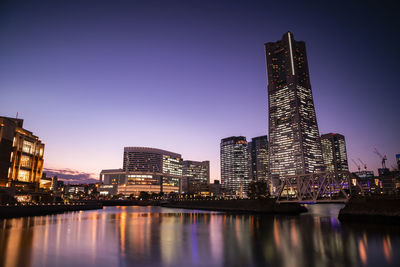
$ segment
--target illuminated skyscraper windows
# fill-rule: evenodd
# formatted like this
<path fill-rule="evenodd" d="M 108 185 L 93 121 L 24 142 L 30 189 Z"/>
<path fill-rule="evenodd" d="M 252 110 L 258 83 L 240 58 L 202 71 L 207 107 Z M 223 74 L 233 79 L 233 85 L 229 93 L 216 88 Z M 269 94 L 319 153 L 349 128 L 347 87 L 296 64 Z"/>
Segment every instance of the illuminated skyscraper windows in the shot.
<path fill-rule="evenodd" d="M 306 51 L 304 42 L 295 41 L 293 35 L 288 31 L 280 41 L 267 43 L 265 45 L 267 65 L 268 85 L 269 123 L 269 173 L 274 188 L 279 184 L 279 179 L 292 175 L 311 173 L 323 171 L 324 167 L 321 148 L 321 143 L 318 128 L 310 83 Z"/>

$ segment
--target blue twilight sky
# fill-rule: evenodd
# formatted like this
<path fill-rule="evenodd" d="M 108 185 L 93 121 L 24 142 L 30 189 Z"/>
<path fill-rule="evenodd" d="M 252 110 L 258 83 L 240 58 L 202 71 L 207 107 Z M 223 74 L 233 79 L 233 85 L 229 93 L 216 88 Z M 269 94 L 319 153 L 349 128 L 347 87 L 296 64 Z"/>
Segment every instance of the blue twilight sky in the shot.
<path fill-rule="evenodd" d="M 45 154 L 45 167 L 54 170 L 70 169 L 77 172 L 98 174 L 101 169 L 122 167 L 123 146 L 146 146 L 164 149 L 182 154 L 185 160 L 211 160 L 211 179 L 219 179 L 219 139 L 234 135 L 243 135 L 248 138 L 268 134 L 268 122 L 264 43 L 280 39 L 289 29 L 297 40 L 306 41 L 312 88 L 320 133 L 336 132 L 345 135 L 349 158 L 364 160 L 370 169 L 376 169 L 380 164 L 379 157 L 372 152 L 376 148 L 388 157 L 388 166 L 395 165 L 395 153 L 400 153 L 399 60 L 400 21 L 396 1 L 293 1 L 130 1 L 2 1 L 0 5 L 0 115 L 14 117 L 17 112 L 25 121 L 24 126 L 40 137 L 46 145 Z M 351 170 L 356 170 L 355 165 L 349 159 Z"/>

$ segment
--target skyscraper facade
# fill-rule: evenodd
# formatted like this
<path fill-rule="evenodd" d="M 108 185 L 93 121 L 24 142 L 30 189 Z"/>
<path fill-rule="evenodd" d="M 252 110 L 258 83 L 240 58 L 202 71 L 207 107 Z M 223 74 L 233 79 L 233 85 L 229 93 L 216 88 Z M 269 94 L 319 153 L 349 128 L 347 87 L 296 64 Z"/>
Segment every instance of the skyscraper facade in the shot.
<path fill-rule="evenodd" d="M 250 168 L 249 177 L 250 180 L 261 181 L 267 181 L 268 171 L 268 136 L 266 135 L 264 136 L 254 137 L 251 142 L 248 142 L 249 158 L 249 170 Z"/>
<path fill-rule="evenodd" d="M 241 136 L 232 136 L 221 140 L 220 149 L 221 171 L 221 185 L 228 195 L 243 195 L 247 190 L 249 179 L 248 159 L 248 155 L 247 142 L 245 137 Z"/>
<path fill-rule="evenodd" d="M 274 186 L 279 183 L 279 179 L 292 175 L 312 173 L 319 172 L 324 170 L 324 165 L 322 155 L 321 144 L 314 106 L 309 74 L 305 43 L 300 41 L 295 41 L 292 33 L 288 32 L 283 35 L 282 41 L 265 43 L 268 83 L 269 125 L 269 172 Z"/>
<path fill-rule="evenodd" d="M 183 161 L 182 182 L 182 191 L 192 193 L 199 193 L 208 191 L 208 186 L 210 182 L 210 167 L 209 161 L 201 161 L 203 162 L 186 160 Z"/>
<path fill-rule="evenodd" d="M 343 135 L 335 133 L 329 133 L 327 134 L 321 135 L 321 140 L 323 157 L 326 171 L 338 172 L 339 171 L 349 171 L 348 165 L 348 161 L 347 157 L 345 137 Z"/>

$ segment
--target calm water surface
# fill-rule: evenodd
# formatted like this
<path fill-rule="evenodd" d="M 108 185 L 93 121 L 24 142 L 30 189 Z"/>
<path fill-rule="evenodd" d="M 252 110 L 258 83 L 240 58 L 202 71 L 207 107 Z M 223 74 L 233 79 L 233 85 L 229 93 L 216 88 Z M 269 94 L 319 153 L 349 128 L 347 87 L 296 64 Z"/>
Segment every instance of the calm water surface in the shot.
<path fill-rule="evenodd" d="M 56 215 L 0 220 L 0 266 L 52 266 L 232 266 L 381 266 L 400 266 L 400 226 L 341 224 L 337 219 L 337 214 L 342 205 L 325 204 L 309 206 L 310 212 L 299 216 L 272 216 L 242 215 L 151 207 L 106 207 L 102 210 L 74 212 Z"/>

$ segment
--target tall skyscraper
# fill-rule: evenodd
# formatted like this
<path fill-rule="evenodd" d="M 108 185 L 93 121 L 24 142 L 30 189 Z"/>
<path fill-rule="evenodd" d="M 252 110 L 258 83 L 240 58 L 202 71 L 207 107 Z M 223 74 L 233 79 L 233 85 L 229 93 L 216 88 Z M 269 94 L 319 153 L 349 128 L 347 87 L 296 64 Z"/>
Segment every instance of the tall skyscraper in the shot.
<path fill-rule="evenodd" d="M 241 136 L 232 136 L 221 140 L 220 150 L 221 170 L 221 179 L 222 187 L 226 190 L 227 194 L 234 195 L 243 195 L 247 190 L 248 185 L 249 181 L 248 176 L 248 159 L 247 142 L 245 137 Z"/>
<path fill-rule="evenodd" d="M 341 171 L 347 171 L 349 170 L 348 166 L 348 162 L 346 148 L 345 138 L 343 135 L 335 133 L 329 133 L 327 134 L 321 135 L 322 150 L 325 167 L 327 172 L 328 171 L 336 172 Z"/>
<path fill-rule="evenodd" d="M 250 168 L 249 178 L 250 180 L 263 181 L 267 181 L 268 171 L 268 138 L 266 134 L 265 136 L 261 136 L 253 138 L 251 142 L 248 142 L 249 158 L 249 170 Z"/>
<path fill-rule="evenodd" d="M 184 160 L 183 163 L 182 191 L 184 192 L 197 193 L 204 192 L 208 191 L 208 186 L 210 182 L 210 170 L 209 166 L 210 166 L 209 161 L 201 161 L 203 162 Z"/>
<path fill-rule="evenodd" d="M 300 41 L 295 41 L 292 33 L 288 32 L 283 35 L 282 40 L 275 42 L 270 42 L 265 44 L 267 66 L 268 86 L 269 121 L 269 171 L 272 181 L 275 186 L 279 183 L 279 179 L 291 175 L 312 173 L 323 171 L 324 167 L 321 148 L 321 144 L 314 106 L 309 74 L 305 43 Z"/>

